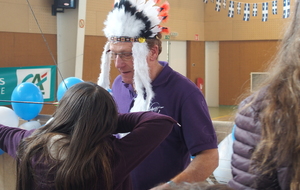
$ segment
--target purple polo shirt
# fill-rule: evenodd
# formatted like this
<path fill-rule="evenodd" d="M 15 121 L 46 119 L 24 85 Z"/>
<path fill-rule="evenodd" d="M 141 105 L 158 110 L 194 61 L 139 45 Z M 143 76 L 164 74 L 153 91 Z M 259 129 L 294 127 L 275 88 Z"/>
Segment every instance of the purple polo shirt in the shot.
<path fill-rule="evenodd" d="M 190 155 L 195 155 L 204 150 L 217 148 L 217 139 L 208 110 L 206 102 L 199 88 L 187 78 L 170 68 L 166 62 L 160 62 L 164 67 L 155 80 L 151 83 L 155 96 L 151 104 L 151 111 L 167 115 L 175 119 L 182 126 L 175 125 L 170 135 L 137 167 L 131 172 L 134 188 L 136 190 L 147 190 L 161 183 L 168 181 L 186 168 L 190 162 Z M 112 92 L 118 107 L 120 113 L 125 113 L 130 111 L 134 97 L 136 96 L 131 85 L 124 84 L 120 76 L 118 76 L 113 83 Z"/>

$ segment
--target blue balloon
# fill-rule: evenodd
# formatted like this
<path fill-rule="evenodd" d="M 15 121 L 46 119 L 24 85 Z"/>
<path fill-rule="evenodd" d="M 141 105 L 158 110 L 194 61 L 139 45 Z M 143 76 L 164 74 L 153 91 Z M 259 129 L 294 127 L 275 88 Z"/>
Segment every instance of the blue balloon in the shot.
<path fill-rule="evenodd" d="M 82 79 L 74 77 L 70 77 L 65 79 L 59 84 L 57 92 L 57 100 L 60 101 L 60 100 L 68 89 L 75 84 L 82 82 L 85 82 Z"/>
<path fill-rule="evenodd" d="M 24 83 L 19 84 L 13 91 L 11 98 L 12 101 L 18 101 L 37 102 L 44 102 L 43 96 L 41 91 L 40 91 L 39 87 L 32 83 L 28 82 L 24 82 Z M 16 114 L 21 118 L 28 121 L 36 117 L 40 112 L 42 110 L 43 104 L 27 103 L 12 103 L 12 107 Z"/>
<path fill-rule="evenodd" d="M 1 148 L 0 151 L 0 155 L 4 154 L 4 152 Z"/>

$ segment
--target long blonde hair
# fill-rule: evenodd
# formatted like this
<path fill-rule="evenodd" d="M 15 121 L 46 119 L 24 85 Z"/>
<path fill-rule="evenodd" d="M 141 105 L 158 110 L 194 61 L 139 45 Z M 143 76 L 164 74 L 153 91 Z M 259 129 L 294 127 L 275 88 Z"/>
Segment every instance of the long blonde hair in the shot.
<path fill-rule="evenodd" d="M 300 19 L 300 5 L 299 1 L 296 1 L 293 15 L 283 38 L 278 52 L 270 64 L 269 72 L 269 76 L 264 83 L 266 91 L 264 98 L 266 105 L 260 113 L 260 118 L 262 129 L 262 134 L 261 139 L 254 152 L 252 158 L 253 161 L 252 170 L 258 172 L 262 175 L 272 175 L 272 171 L 281 166 L 288 166 L 291 170 L 292 179 L 290 184 L 291 190 L 299 190 L 300 174 L 300 122 L 299 118 L 300 110 Z"/>

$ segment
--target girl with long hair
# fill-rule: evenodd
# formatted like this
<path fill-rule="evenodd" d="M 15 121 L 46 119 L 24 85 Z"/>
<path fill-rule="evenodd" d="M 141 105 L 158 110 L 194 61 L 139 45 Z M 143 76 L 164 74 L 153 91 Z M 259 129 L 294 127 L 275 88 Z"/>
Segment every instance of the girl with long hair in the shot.
<path fill-rule="evenodd" d="M 300 120 L 299 116 L 300 112 L 300 11 L 300 1 L 295 1 L 295 10 L 289 26 L 287 29 L 278 52 L 271 63 L 268 71 L 269 75 L 260 88 L 247 98 L 240 103 L 238 112 L 235 119 L 236 125 L 235 136 L 236 140 L 233 146 L 234 153 L 232 159 L 233 178 L 228 184 L 235 189 L 283 189 L 300 190 Z"/>
<path fill-rule="evenodd" d="M 111 95 L 103 88 L 93 83 L 87 82 L 81 82 L 73 86 L 68 90 L 60 101 L 52 120 L 42 127 L 34 131 L 27 131 L 22 129 L 7 127 L 0 124 L 0 148 L 7 152 L 12 156 L 17 159 L 17 190 L 40 189 L 75 190 L 92 189 L 131 189 L 131 182 L 129 176 L 130 171 L 152 152 L 169 134 L 175 121 L 170 117 L 150 112 L 141 112 L 126 114 L 118 114 L 115 103 Z M 120 132 L 132 132 L 121 139 L 115 138 L 113 134 Z"/>

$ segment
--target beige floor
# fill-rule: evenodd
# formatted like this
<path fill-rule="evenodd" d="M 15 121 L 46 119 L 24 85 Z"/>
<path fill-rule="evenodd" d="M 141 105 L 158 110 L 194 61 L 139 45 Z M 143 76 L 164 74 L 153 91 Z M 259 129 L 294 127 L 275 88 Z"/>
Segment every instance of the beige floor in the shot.
<path fill-rule="evenodd" d="M 213 124 L 215 130 L 217 135 L 218 143 L 219 143 L 232 132 L 232 128 L 234 125 L 234 118 L 236 110 L 236 106 L 220 106 L 218 107 L 209 107 L 210 116 L 211 116 Z"/>
<path fill-rule="evenodd" d="M 236 106 L 221 106 L 217 107 L 209 107 L 209 109 L 210 115 L 213 121 L 232 121 L 234 120 L 234 116 L 236 111 Z"/>
<path fill-rule="evenodd" d="M 232 133 L 232 128 L 234 125 L 234 118 L 236 111 L 236 106 L 221 106 L 217 107 L 209 107 L 209 111 L 212 119 L 213 125 L 215 129 L 217 135 L 218 143 L 222 142 L 228 135 Z M 230 162 L 230 150 L 228 150 L 228 153 L 223 152 L 223 153 L 219 155 L 219 166 L 214 172 L 207 180 L 208 182 L 212 184 L 223 183 L 227 183 L 227 181 L 231 178 L 230 173 L 231 172 L 230 168 L 223 168 L 225 163 L 227 167 L 228 166 L 228 162 Z M 220 149 L 224 151 L 224 147 Z M 229 141 L 225 141 L 223 142 L 227 142 Z"/>

